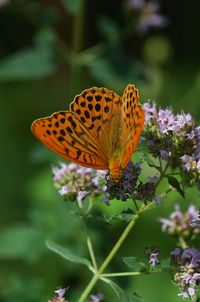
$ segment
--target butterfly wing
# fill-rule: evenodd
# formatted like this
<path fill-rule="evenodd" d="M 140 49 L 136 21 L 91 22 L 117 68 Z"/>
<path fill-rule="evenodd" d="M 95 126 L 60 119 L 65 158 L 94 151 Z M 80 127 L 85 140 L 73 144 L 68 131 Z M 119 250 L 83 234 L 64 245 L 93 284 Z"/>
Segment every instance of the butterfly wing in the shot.
<path fill-rule="evenodd" d="M 115 93 L 104 88 L 99 88 L 93 87 L 93 88 L 85 90 L 79 95 L 76 96 L 70 107 L 71 112 L 65 111 L 56 113 L 49 117 L 36 120 L 32 125 L 32 131 L 37 138 L 50 149 L 59 155 L 67 159 L 84 166 L 99 169 L 109 169 L 109 158 L 112 152 L 112 146 L 111 139 L 116 118 L 120 118 L 121 98 Z"/>
<path fill-rule="evenodd" d="M 80 120 L 88 130 L 91 137 L 101 148 L 108 161 L 112 157 L 114 144 L 113 141 L 117 140 L 118 133 L 117 133 L 116 129 L 117 122 L 120 118 L 121 112 L 121 98 L 115 93 L 105 88 L 99 88 L 93 87 L 93 88 L 85 90 L 79 95 L 76 96 L 70 108 L 71 112 L 75 114 L 76 118 Z"/>
<path fill-rule="evenodd" d="M 138 92 L 134 85 L 129 84 L 126 88 L 123 94 L 122 99 L 122 136 L 123 140 L 122 147 L 124 151 L 122 163 L 122 166 L 124 169 L 130 160 L 136 148 L 143 128 L 145 112 L 141 104 L 138 104 L 139 97 Z"/>
<path fill-rule="evenodd" d="M 77 119 L 77 118 L 73 112 L 64 111 L 55 113 L 52 116 L 36 120 L 32 125 L 32 131 L 35 136 L 45 145 L 54 152 L 64 158 L 71 161 L 84 166 L 99 169 L 108 169 L 107 160 L 101 147 L 95 139 L 96 138 L 91 136 L 88 130 L 81 121 Z"/>

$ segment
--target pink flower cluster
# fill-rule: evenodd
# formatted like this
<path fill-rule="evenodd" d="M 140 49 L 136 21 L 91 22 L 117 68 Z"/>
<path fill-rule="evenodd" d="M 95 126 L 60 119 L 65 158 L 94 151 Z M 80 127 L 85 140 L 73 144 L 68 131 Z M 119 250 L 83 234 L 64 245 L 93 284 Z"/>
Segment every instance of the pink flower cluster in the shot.
<path fill-rule="evenodd" d="M 56 187 L 59 191 L 60 195 L 61 195 L 72 201 L 78 200 L 78 202 L 82 202 L 87 194 L 92 191 L 95 194 L 99 194 L 104 190 L 100 186 L 100 180 L 106 175 L 106 171 L 98 171 L 96 176 L 94 169 L 88 168 L 83 167 L 74 163 L 66 164 L 61 162 L 60 165 L 62 167 L 57 167 L 53 166 L 52 169 L 54 176 L 53 180 Z"/>

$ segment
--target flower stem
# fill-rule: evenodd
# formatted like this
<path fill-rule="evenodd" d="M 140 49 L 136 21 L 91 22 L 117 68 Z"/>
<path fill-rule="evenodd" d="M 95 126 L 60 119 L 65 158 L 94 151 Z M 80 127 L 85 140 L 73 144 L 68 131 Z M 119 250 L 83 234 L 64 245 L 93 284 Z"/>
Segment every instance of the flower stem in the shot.
<path fill-rule="evenodd" d="M 179 235 L 178 241 L 179 239 L 179 243 L 182 249 L 184 249 L 188 248 L 187 244 L 181 235 L 180 237 Z"/>
<path fill-rule="evenodd" d="M 87 234 L 87 244 L 91 259 L 95 270 L 96 272 L 98 269 L 95 256 L 93 248 L 92 243 L 89 236 Z"/>
<path fill-rule="evenodd" d="M 107 277 L 105 278 L 110 277 L 117 277 L 128 276 L 132 276 L 144 274 L 145 273 L 139 272 L 122 272 L 120 273 L 115 273 L 101 274 L 100 277 Z"/>
<path fill-rule="evenodd" d="M 111 251 L 108 255 L 99 269 L 93 277 L 79 299 L 78 302 L 84 302 L 87 297 L 95 285 L 98 280 L 99 279 L 100 279 L 102 275 L 101 275 L 112 259 L 122 244 L 133 227 L 137 220 L 144 211 L 145 211 L 153 205 L 155 204 L 155 200 L 147 205 L 143 205 L 131 221 L 126 228 Z"/>
<path fill-rule="evenodd" d="M 88 249 L 92 263 L 95 270 L 96 272 L 98 269 L 95 256 L 94 251 L 90 237 L 89 237 L 87 228 L 85 215 L 82 210 L 81 207 L 80 207 L 78 202 L 76 202 L 78 208 L 81 216 L 82 216 L 83 220 L 82 218 L 84 229 L 84 233 L 85 231 L 86 238 Z"/>
<path fill-rule="evenodd" d="M 85 300 L 88 296 L 91 291 L 95 285 L 99 278 L 99 275 L 95 274 L 84 291 L 78 301 L 79 302 L 84 302 Z"/>
<path fill-rule="evenodd" d="M 160 171 L 162 175 L 163 172 L 163 168 L 161 158 L 159 157 Z"/>

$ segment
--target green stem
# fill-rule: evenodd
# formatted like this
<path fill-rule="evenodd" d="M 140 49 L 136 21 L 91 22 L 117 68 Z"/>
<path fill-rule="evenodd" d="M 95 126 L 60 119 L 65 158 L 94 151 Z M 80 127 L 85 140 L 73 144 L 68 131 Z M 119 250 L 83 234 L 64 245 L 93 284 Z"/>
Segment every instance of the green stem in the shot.
<path fill-rule="evenodd" d="M 163 168 L 161 158 L 159 156 L 159 160 L 161 175 L 163 172 Z"/>
<path fill-rule="evenodd" d="M 179 172 L 175 173 L 168 173 L 164 176 L 178 175 L 183 175 L 185 173 Z"/>
<path fill-rule="evenodd" d="M 110 277 L 115 277 L 130 276 L 141 275 L 145 273 L 139 272 L 122 272 L 120 273 L 101 274 L 100 277 L 107 277 L 105 278 Z"/>
<path fill-rule="evenodd" d="M 160 168 L 161 166 L 161 171 L 160 176 L 156 184 L 156 187 L 158 187 L 158 186 L 162 180 L 163 178 L 164 176 L 165 178 L 165 174 L 167 170 L 168 166 L 169 168 L 169 163 L 168 161 L 164 169 L 163 169 L 161 165 Z"/>
<path fill-rule="evenodd" d="M 100 277 L 101 278 L 117 277 L 132 276 L 145 275 L 155 273 L 155 274 L 162 273 L 163 273 L 163 271 L 157 272 L 158 271 L 152 272 L 146 271 L 148 272 L 127 272 L 113 273 L 101 274 Z"/>
<path fill-rule="evenodd" d="M 83 220 L 84 231 L 86 236 L 86 238 L 88 249 L 92 263 L 95 270 L 96 272 L 98 269 L 95 256 L 91 240 L 88 234 L 87 226 L 86 223 L 85 216 L 81 208 L 78 203 L 77 201 L 76 203 L 78 208 L 81 216 L 82 216 Z"/>
<path fill-rule="evenodd" d="M 138 206 L 136 200 L 133 200 L 134 203 L 137 211 L 139 211 L 139 207 Z"/>
<path fill-rule="evenodd" d="M 178 239 L 181 247 L 183 249 L 188 248 L 188 247 L 185 241 L 181 235 Z"/>
<path fill-rule="evenodd" d="M 101 274 L 105 269 L 108 265 L 118 250 L 124 241 L 136 222 L 140 215 L 154 204 L 156 203 L 154 201 L 149 204 L 145 206 L 146 205 L 143 205 L 131 221 L 128 225 L 111 251 L 99 269 L 93 277 L 86 288 L 85 289 L 80 298 L 78 301 L 79 302 L 84 302 L 87 297 L 95 285 L 98 280 L 101 276 Z"/>
<path fill-rule="evenodd" d="M 88 296 L 91 291 L 95 285 L 99 278 L 99 275 L 95 274 L 97 275 L 94 275 L 93 277 L 84 291 L 78 301 L 79 302 L 84 302 L 85 300 Z"/>
<path fill-rule="evenodd" d="M 98 269 L 95 256 L 93 248 L 92 243 L 89 236 L 87 234 L 87 244 L 91 259 L 95 270 L 96 272 Z"/>

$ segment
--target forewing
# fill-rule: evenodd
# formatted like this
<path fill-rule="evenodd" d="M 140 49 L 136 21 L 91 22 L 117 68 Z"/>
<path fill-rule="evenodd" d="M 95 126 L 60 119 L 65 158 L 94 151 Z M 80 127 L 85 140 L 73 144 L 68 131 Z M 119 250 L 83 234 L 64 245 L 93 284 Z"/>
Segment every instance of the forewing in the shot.
<path fill-rule="evenodd" d="M 51 116 L 34 121 L 32 125 L 32 131 L 35 136 L 45 145 L 54 152 L 59 155 L 66 159 L 74 162 L 81 165 L 88 167 L 99 169 L 108 169 L 108 163 L 103 151 L 97 140 L 91 134 L 85 126 L 83 122 L 78 119 L 73 112 L 64 111 L 55 113 Z"/>
<path fill-rule="evenodd" d="M 103 150 L 103 152 L 108 161 L 112 155 L 113 149 L 113 144 L 112 140 L 116 138 L 113 137 L 114 130 L 113 127 L 117 126 L 116 120 L 120 118 L 121 112 L 121 98 L 115 93 L 105 88 L 99 88 L 93 87 L 93 88 L 85 90 L 79 95 L 76 96 L 71 106 L 71 111 L 75 114 L 76 118 L 80 120 L 88 130 L 91 136 L 94 140 Z"/>
<path fill-rule="evenodd" d="M 125 168 L 128 163 L 130 160 L 136 148 L 143 128 L 145 112 L 141 104 L 138 104 L 139 97 L 138 92 L 134 85 L 129 84 L 126 88 L 123 94 L 122 99 L 122 133 L 123 143 L 122 145 L 124 150 L 122 167 Z"/>

